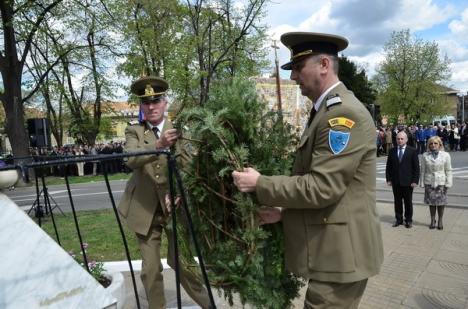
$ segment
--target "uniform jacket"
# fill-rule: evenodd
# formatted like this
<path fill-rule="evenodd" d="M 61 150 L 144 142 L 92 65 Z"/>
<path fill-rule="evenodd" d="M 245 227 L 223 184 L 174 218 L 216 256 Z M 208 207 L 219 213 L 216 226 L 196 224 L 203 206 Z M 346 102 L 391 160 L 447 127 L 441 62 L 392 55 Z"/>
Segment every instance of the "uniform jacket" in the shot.
<path fill-rule="evenodd" d="M 148 155 L 129 157 L 126 165 L 131 168 L 133 172 L 131 177 L 128 181 L 125 190 L 118 207 L 119 212 L 124 219 L 131 230 L 139 234 L 146 235 L 149 231 L 154 216 L 157 211 L 163 218 L 167 215 L 166 210 L 163 206 L 165 202 L 165 195 L 169 192 L 167 176 L 168 178 L 167 156 L 163 155 Z M 128 125 L 125 131 L 126 141 L 125 152 L 133 152 L 155 150 L 156 137 L 146 124 Z M 182 151 L 182 147 L 178 141 L 176 154 L 185 160 L 188 158 L 188 154 Z M 166 119 L 163 130 L 164 131 L 172 128 L 172 124 Z"/>
<path fill-rule="evenodd" d="M 452 172 L 451 159 L 449 153 L 443 151 L 439 151 L 437 158 L 434 158 L 430 152 L 425 152 L 422 157 L 421 162 L 421 186 L 431 186 L 434 188 L 438 186 L 452 187 Z"/>
<path fill-rule="evenodd" d="M 406 145 L 406 146 L 401 162 L 399 162 L 398 157 L 398 146 L 392 149 L 389 154 L 387 159 L 386 168 L 386 178 L 387 182 L 392 182 L 392 185 L 403 186 L 409 186 L 413 183 L 418 184 L 419 182 L 420 171 L 419 164 L 418 154 L 416 149 L 410 146 Z"/>
<path fill-rule="evenodd" d="M 291 177 L 283 176 L 259 176 L 256 193 L 261 204 L 283 207 L 282 217 L 285 239 L 285 255 L 287 268 L 295 274 L 308 279 L 333 282 L 355 282 L 377 274 L 383 260 L 383 248 L 379 217 L 376 208 L 375 188 L 376 184 L 376 158 L 375 127 L 368 111 L 342 83 L 331 90 L 322 103 L 309 127 L 305 129 L 300 141 Z M 344 117 L 355 122 L 351 129 L 345 126 L 333 126 L 333 130 L 350 133 L 349 142 L 341 153 L 334 154 L 329 143 L 330 120 L 338 117 Z M 328 107 L 326 102 L 337 94 L 343 102 Z"/>

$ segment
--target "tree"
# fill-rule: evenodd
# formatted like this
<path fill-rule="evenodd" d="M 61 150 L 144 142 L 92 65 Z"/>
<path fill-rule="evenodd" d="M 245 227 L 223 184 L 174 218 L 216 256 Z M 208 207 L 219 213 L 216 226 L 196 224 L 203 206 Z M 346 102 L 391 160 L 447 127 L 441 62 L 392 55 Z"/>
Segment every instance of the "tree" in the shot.
<path fill-rule="evenodd" d="M 2 36 L 3 40 L 0 52 L 0 70 L 2 77 L 4 92 L 0 94 L 0 101 L 2 101 L 6 116 L 6 132 L 11 141 L 15 141 L 12 145 L 13 154 L 20 157 L 29 156 L 28 143 L 29 139 L 25 129 L 24 112 L 23 103 L 38 90 L 38 86 L 33 86 L 27 97 L 23 98 L 22 92 L 23 70 L 28 56 L 31 49 L 32 43 L 44 20 L 62 0 L 48 1 L 27 1 L 20 3 L 10 0 L 8 1 L 0 1 L 0 10 L 2 21 Z"/>
<path fill-rule="evenodd" d="M 243 8 L 238 9 L 233 1 L 227 0 L 209 1 L 197 0 L 192 4 L 190 0 L 186 0 L 189 11 L 189 23 L 188 32 L 193 38 L 192 45 L 196 51 L 196 61 L 199 84 L 199 105 L 203 105 L 208 100 L 211 82 L 215 77 L 234 76 L 237 70 L 247 69 L 247 76 L 255 70 L 255 64 L 261 57 L 263 49 L 259 43 L 263 42 L 264 34 L 262 27 L 258 25 L 258 21 L 262 15 L 266 0 L 249 0 Z"/>
<path fill-rule="evenodd" d="M 350 61 L 347 57 L 343 56 L 339 58 L 339 79 L 345 84 L 347 88 L 351 90 L 355 95 L 366 107 L 370 108 L 371 104 L 375 104 L 376 95 L 376 91 L 373 87 L 372 83 L 369 81 L 365 71 L 363 68 L 359 69 L 355 63 Z"/>
<path fill-rule="evenodd" d="M 285 269 L 282 227 L 278 224 L 259 227 L 256 211 L 259 206 L 254 195 L 238 192 L 232 182 L 231 172 L 252 165 L 265 175 L 289 175 L 292 165 L 291 149 L 295 149 L 297 140 L 292 136 L 292 127 L 283 123 L 278 113 L 268 111 L 267 103 L 260 100 L 252 83 L 242 77 L 213 84 L 210 97 L 204 106 L 184 110 L 179 119 L 190 127 L 191 149 L 195 156 L 190 167 L 186 172 L 185 183 L 190 194 L 196 231 L 212 284 L 223 289 L 226 297 L 232 302 L 233 293 L 238 293 L 243 303 L 247 302 L 255 308 L 289 308 L 293 298 L 297 297 L 300 281 Z M 183 262 L 190 261 L 194 252 L 185 253 Z"/>
<path fill-rule="evenodd" d="M 390 120 L 397 121 L 402 115 L 407 122 L 414 123 L 420 121 L 428 121 L 437 115 L 444 115 L 449 107 L 444 105 L 443 94 L 438 85 L 443 83 L 449 78 L 450 72 L 449 66 L 450 62 L 448 57 L 440 58 L 438 44 L 434 42 L 425 42 L 420 39 L 412 37 L 408 29 L 393 33 L 389 41 L 384 45 L 385 60 L 381 63 L 374 80 L 379 92 L 378 97 L 382 112 L 389 116 Z"/>
<path fill-rule="evenodd" d="M 145 74 L 154 74 L 163 77 L 169 81 L 174 94 L 180 104 L 204 105 L 209 96 L 211 82 L 240 75 L 248 77 L 259 73 L 263 64 L 260 59 L 265 55 L 262 45 L 264 34 L 263 28 L 258 24 L 267 0 L 249 0 L 243 8 L 236 7 L 232 1 L 219 0 L 213 1 L 189 1 L 185 3 L 175 0 L 154 1 L 144 0 L 131 3 L 130 9 L 126 6 L 122 15 L 126 21 L 126 26 L 123 30 L 127 44 L 128 59 L 120 66 L 121 71 L 135 78 Z"/>

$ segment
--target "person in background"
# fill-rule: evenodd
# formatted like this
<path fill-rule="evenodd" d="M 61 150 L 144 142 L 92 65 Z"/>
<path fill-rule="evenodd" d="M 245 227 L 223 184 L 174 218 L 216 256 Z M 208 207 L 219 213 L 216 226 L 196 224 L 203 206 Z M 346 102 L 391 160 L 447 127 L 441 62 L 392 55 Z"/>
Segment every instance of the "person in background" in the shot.
<path fill-rule="evenodd" d="M 466 122 L 464 122 L 464 124 L 463 122 L 459 131 L 460 137 L 460 150 L 465 152 L 468 146 L 468 123 Z"/>
<path fill-rule="evenodd" d="M 392 138 L 392 129 L 391 127 L 387 127 L 385 132 L 386 150 L 386 151 L 387 156 L 393 147 Z"/>
<path fill-rule="evenodd" d="M 437 228 L 442 231 L 443 227 L 443 219 L 444 209 L 447 204 L 447 191 L 452 185 L 452 173 L 451 158 L 449 153 L 444 151 L 443 141 L 437 135 L 428 140 L 427 150 L 423 155 L 421 161 L 421 180 L 420 185 L 425 189 L 424 198 L 424 202 L 429 205 L 431 219 L 429 228 L 434 230 L 436 223 L 435 215 L 437 210 L 438 215 Z"/>
<path fill-rule="evenodd" d="M 396 227 L 403 224 L 403 201 L 404 203 L 404 216 L 406 228 L 411 228 L 413 211 L 412 197 L 414 188 L 418 185 L 420 173 L 419 161 L 416 149 L 407 145 L 407 137 L 406 132 L 402 131 L 397 134 L 397 148 L 392 149 L 387 159 L 386 170 L 386 180 L 388 185 L 392 187 L 394 198 L 394 202 L 395 216 L 396 220 L 392 227 Z"/>
<path fill-rule="evenodd" d="M 417 144 L 418 148 L 418 152 L 419 154 L 423 154 L 425 152 L 426 146 L 426 141 L 424 133 L 424 129 L 422 125 L 419 125 L 417 128 L 415 135 L 416 135 Z"/>

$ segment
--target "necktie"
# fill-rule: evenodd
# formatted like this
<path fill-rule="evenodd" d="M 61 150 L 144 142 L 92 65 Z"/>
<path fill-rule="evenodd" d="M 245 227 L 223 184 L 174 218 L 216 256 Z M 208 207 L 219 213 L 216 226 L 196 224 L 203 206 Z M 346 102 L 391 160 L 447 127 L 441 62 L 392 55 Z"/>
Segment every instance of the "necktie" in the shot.
<path fill-rule="evenodd" d="M 156 126 L 152 128 L 152 130 L 157 140 L 158 138 L 159 140 L 159 131 L 158 126 L 157 128 Z"/>
<path fill-rule="evenodd" d="M 403 154 L 403 148 L 401 147 L 399 147 L 398 158 L 400 162 L 401 162 Z"/>
<path fill-rule="evenodd" d="M 309 120 L 308 118 L 307 128 L 308 127 L 309 127 L 316 113 L 316 111 L 313 105 L 310 112 Z"/>

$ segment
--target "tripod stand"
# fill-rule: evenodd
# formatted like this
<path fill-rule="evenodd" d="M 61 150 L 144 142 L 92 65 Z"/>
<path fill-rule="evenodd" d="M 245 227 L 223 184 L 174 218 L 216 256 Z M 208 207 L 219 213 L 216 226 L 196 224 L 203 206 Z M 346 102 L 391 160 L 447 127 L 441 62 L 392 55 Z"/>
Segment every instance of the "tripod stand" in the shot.
<path fill-rule="evenodd" d="M 35 216 L 38 220 L 39 227 L 41 226 L 42 220 L 44 213 L 47 215 L 52 213 L 53 209 L 58 208 L 61 214 L 65 216 L 65 214 L 62 210 L 58 205 L 54 198 L 48 193 L 48 189 L 46 185 L 44 176 L 41 170 L 41 174 L 42 188 L 40 191 L 39 188 L 38 172 L 36 169 L 35 174 L 36 198 L 28 211 L 28 216 L 34 209 Z M 41 205 L 41 195 L 43 198 L 44 206 Z M 51 205 L 51 199 L 53 203 L 53 208 Z M 45 212 L 44 210 L 45 207 Z"/>

